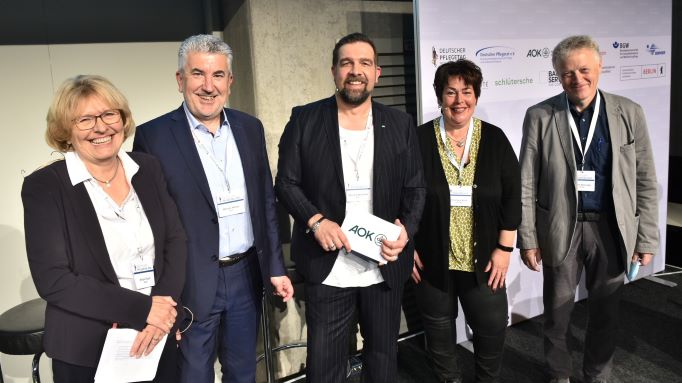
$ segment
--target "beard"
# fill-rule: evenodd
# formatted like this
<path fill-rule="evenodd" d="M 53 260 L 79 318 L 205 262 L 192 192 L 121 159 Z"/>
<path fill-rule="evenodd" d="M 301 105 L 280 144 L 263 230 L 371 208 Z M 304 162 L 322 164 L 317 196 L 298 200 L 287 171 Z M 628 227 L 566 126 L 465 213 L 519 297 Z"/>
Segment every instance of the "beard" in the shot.
<path fill-rule="evenodd" d="M 371 94 L 371 92 L 367 90 L 367 80 L 363 76 L 359 76 L 349 75 L 344 84 L 349 83 L 353 81 L 361 81 L 365 86 L 365 88 L 361 90 L 350 90 L 344 87 L 338 90 L 339 95 L 344 102 L 351 105 L 356 106 L 360 105 L 368 99 Z"/>
<path fill-rule="evenodd" d="M 368 99 L 371 94 L 367 89 L 361 90 L 354 90 L 352 91 L 345 88 L 341 88 L 338 92 L 342 100 L 346 103 L 355 106 L 361 105 L 363 103 Z"/>

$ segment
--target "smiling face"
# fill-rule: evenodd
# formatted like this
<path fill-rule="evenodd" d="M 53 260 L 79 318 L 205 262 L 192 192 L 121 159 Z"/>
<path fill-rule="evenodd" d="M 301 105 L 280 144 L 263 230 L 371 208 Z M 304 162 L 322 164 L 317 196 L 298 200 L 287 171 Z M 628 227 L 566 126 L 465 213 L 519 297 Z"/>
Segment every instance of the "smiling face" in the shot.
<path fill-rule="evenodd" d="M 342 45 L 338 50 L 339 57 L 338 61 L 332 68 L 332 72 L 340 101 L 353 106 L 362 104 L 368 100 L 374 87 L 378 81 L 381 70 L 376 64 L 375 59 L 375 53 L 371 45 L 365 42 L 356 42 Z"/>
<path fill-rule="evenodd" d="M 475 95 L 474 88 L 470 85 L 466 84 L 461 76 L 449 76 L 447 85 L 443 88 L 441 110 L 446 124 L 446 128 L 451 128 L 456 129 L 468 126 L 470 120 L 475 110 L 477 99 Z"/>
<path fill-rule="evenodd" d="M 176 73 L 176 78 L 179 90 L 183 95 L 186 105 L 194 117 L 210 129 L 219 125 L 220 121 L 220 115 L 229 97 L 232 80 L 232 76 L 226 55 L 197 52 L 190 52 L 187 56 L 185 67 Z"/>
<path fill-rule="evenodd" d="M 107 164 L 115 159 L 119 151 L 124 140 L 124 119 L 112 124 L 105 124 L 100 118 L 96 118 L 94 128 L 87 130 L 79 130 L 74 123 L 72 127 L 71 144 L 74 150 L 79 156 L 84 163 L 99 166 Z M 113 108 L 105 102 L 99 96 L 93 95 L 79 101 L 74 118 L 75 119 L 85 116 L 99 116 L 105 111 Z"/>
<path fill-rule="evenodd" d="M 602 67 L 601 62 L 601 58 L 594 50 L 586 48 L 582 48 L 571 51 L 565 59 L 556 69 L 559 75 L 561 84 L 567 95 L 571 103 L 580 111 L 589 106 L 596 94 Z"/>

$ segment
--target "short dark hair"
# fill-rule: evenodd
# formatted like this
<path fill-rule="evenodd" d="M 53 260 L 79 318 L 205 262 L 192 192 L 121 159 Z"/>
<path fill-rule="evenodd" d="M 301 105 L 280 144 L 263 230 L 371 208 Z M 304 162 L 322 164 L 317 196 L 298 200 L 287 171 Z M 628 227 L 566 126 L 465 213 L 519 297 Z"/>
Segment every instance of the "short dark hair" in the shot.
<path fill-rule="evenodd" d="M 449 81 L 450 77 L 454 76 L 461 77 L 465 84 L 473 87 L 475 96 L 478 99 L 481 93 L 482 75 L 481 68 L 471 61 L 465 59 L 461 59 L 454 62 L 450 61 L 443 64 L 438 67 L 435 74 L 433 86 L 438 100 L 439 106 L 442 102 L 442 97 L 443 91 Z"/>
<path fill-rule="evenodd" d="M 366 35 L 362 33 L 356 32 L 345 36 L 340 39 L 336 44 L 333 50 L 332 66 L 336 66 L 338 62 L 339 58 L 339 51 L 342 46 L 348 44 L 359 42 L 364 42 L 368 44 L 372 47 L 374 54 L 374 62 L 378 67 L 378 57 L 376 48 L 374 42 Z"/>

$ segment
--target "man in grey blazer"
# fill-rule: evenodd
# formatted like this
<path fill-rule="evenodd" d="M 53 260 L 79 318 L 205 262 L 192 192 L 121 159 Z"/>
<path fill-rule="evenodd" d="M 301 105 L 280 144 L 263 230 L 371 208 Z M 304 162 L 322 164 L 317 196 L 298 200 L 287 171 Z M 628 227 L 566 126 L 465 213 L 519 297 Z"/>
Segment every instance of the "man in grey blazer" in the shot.
<path fill-rule="evenodd" d="M 522 223 L 519 229 L 518 247 L 522 250 L 523 262 L 532 270 L 544 272 L 543 300 L 545 309 L 544 349 L 548 375 L 551 382 L 568 382 L 572 372 L 571 357 L 566 342 L 570 316 L 574 305 L 575 290 L 584 267 L 586 274 L 589 317 L 586 335 L 583 368 L 584 382 L 605 382 L 609 376 L 617 328 L 620 294 L 625 272 L 634 261 L 647 265 L 658 247 L 658 226 L 657 185 L 651 146 L 642 108 L 631 100 L 598 90 L 598 82 L 602 65 L 598 44 L 590 36 L 572 36 L 561 41 L 553 50 L 552 63 L 565 91 L 528 109 L 523 124 L 523 136 L 520 159 L 522 183 Z"/>

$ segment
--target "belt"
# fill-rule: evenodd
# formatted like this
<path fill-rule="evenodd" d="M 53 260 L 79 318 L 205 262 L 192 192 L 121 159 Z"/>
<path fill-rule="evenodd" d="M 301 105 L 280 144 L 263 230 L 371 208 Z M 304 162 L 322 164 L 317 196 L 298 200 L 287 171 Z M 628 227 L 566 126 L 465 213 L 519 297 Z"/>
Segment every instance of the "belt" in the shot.
<path fill-rule="evenodd" d="M 231 256 L 225 258 L 219 259 L 218 264 L 219 262 L 219 267 L 222 267 L 231 266 L 236 264 L 256 250 L 253 246 L 246 251 L 242 253 L 235 254 Z"/>
<path fill-rule="evenodd" d="M 598 212 L 578 212 L 577 215 L 577 221 L 584 222 L 595 222 L 599 221 L 600 217 L 600 213 Z"/>

